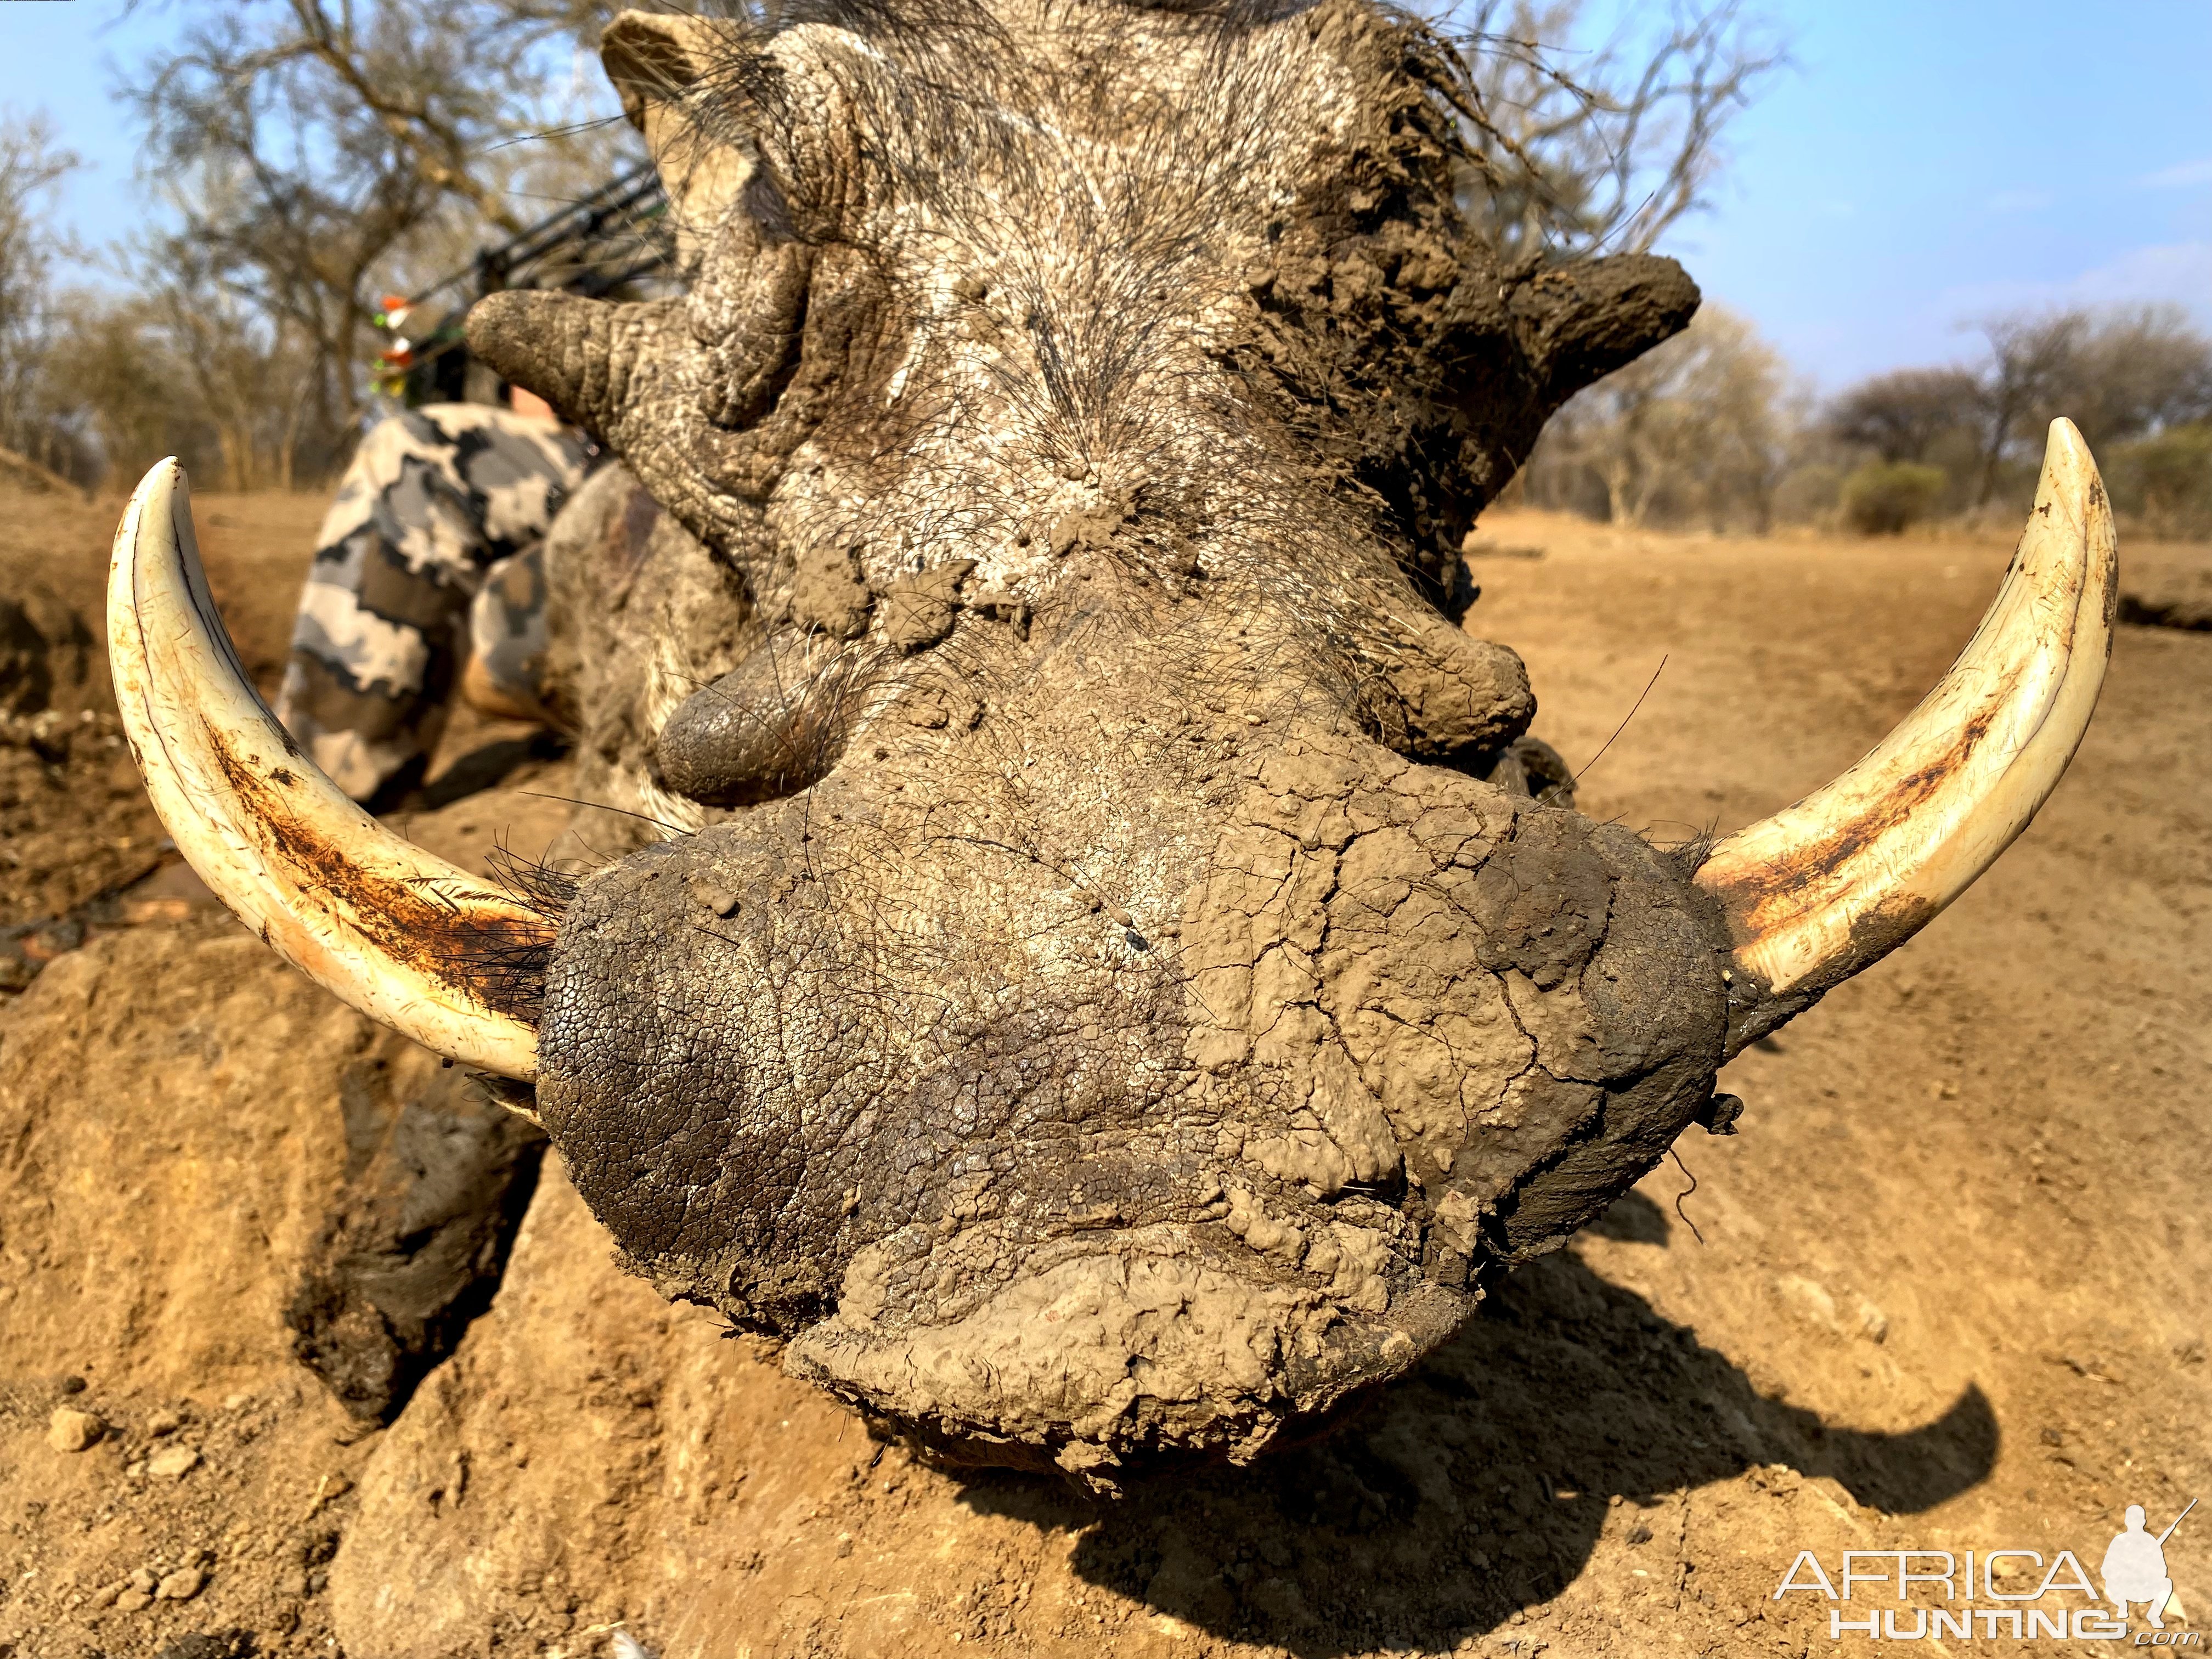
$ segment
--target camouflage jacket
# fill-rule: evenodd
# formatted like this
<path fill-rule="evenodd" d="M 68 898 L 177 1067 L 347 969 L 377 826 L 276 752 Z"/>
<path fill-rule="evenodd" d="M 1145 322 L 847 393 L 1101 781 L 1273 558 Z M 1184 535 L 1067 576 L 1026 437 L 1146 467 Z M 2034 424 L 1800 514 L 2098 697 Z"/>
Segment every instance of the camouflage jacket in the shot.
<path fill-rule="evenodd" d="M 302 598 L 276 713 L 319 765 L 356 799 L 386 805 L 421 778 L 458 681 L 471 702 L 491 714 L 542 718 L 535 687 L 545 642 L 542 543 L 553 518 L 599 459 L 590 441 L 569 428 L 488 406 L 453 404 L 404 410 L 380 422 L 363 437 L 323 525 Z"/>

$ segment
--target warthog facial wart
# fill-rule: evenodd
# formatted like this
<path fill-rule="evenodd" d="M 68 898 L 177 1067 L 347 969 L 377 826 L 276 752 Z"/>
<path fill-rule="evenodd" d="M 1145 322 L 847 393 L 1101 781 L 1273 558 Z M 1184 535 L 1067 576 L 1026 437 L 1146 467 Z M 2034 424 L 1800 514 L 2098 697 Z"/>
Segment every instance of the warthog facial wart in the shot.
<path fill-rule="evenodd" d="M 1302 5 L 938 3 L 907 9 L 832 2 L 775 27 L 627 13 L 607 29 L 605 58 L 668 185 L 690 294 L 632 306 L 516 291 L 483 302 L 469 325 L 477 353 L 600 436 L 623 459 L 581 491 L 550 542 L 546 705 L 574 729 L 582 794 L 629 812 L 637 836 L 601 866 L 516 892 L 433 860 L 347 804 L 258 704 L 206 594 L 179 471 L 151 472 L 118 532 L 108 626 L 124 717 L 156 806 L 192 866 L 269 944 L 343 999 L 439 1052 L 507 1079 L 637 1273 L 783 1342 L 785 1365 L 951 1459 L 1062 1468 L 1102 1484 L 1136 1457 L 1254 1455 L 1289 1424 L 1405 1370 L 1466 1319 L 1498 1273 L 1559 1244 L 1652 1168 L 1690 1123 L 1732 1133 L 1741 1104 L 1713 1090 L 1721 1063 L 1907 939 L 1989 866 L 2053 788 L 2090 718 L 2108 652 L 2117 557 L 2104 492 L 2077 434 L 2055 424 L 2034 514 L 1988 618 L 1951 672 L 1899 730 L 1838 780 L 1762 822 L 1685 854 L 1573 812 L 1519 657 L 1448 615 L 1462 540 L 1565 398 L 1684 326 L 1698 295 L 1674 261 L 1642 255 L 1501 267 L 1468 227 L 1453 59 L 1415 23 L 1362 0 Z"/>

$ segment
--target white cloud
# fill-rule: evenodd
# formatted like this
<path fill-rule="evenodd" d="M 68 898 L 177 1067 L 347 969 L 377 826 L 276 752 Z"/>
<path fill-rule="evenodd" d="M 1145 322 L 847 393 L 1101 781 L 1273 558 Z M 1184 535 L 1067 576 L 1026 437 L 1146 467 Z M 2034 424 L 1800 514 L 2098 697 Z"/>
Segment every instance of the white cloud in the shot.
<path fill-rule="evenodd" d="M 2098 306 L 2167 302 L 2179 304 L 2206 325 L 2212 325 L 2212 240 L 2194 240 L 2134 248 L 2102 264 L 2068 279 L 2038 282 L 2003 281 L 1956 286 L 1940 295 L 1939 309 L 1966 319 L 2002 311 L 2039 307 Z"/>
<path fill-rule="evenodd" d="M 2144 176 L 2136 181 L 2138 188 L 2156 189 L 2187 188 L 2212 183 L 2212 156 L 2176 165 Z"/>

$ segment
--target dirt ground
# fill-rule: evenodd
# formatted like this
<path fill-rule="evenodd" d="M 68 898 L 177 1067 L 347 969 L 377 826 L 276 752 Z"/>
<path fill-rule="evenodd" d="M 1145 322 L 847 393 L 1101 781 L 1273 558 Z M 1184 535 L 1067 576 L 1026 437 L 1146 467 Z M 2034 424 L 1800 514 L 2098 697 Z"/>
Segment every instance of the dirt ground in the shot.
<path fill-rule="evenodd" d="M 2212 635 L 2129 625 L 2084 751 L 2044 815 L 1989 877 L 1911 945 L 1732 1066 L 1722 1083 L 1748 1103 L 1733 1139 L 1699 1134 L 1569 1249 L 1523 1272 L 1457 1340 L 1328 1437 L 1101 1503 L 1038 1479 L 946 1476 L 870 1441 L 856 1419 L 779 1371 L 773 1353 L 620 1275 L 598 1230 L 550 1162 L 489 1310 L 387 1429 L 357 1423 L 293 1360 L 282 1316 L 347 1158 L 336 1079 L 374 1035 L 163 872 L 29 951 L 45 971 L 0 1007 L 0 1659 L 606 1654 L 620 1624 L 660 1659 L 900 1655 L 1790 1655 L 1830 1650 L 1826 1601 L 1771 1595 L 1798 1551 L 2071 1549 L 2094 1567 L 2131 1501 L 2159 1528 L 2212 1484 L 2207 1085 L 2212 1052 Z M 1544 707 L 1536 728 L 1586 773 L 1581 805 L 1666 839 L 1744 823 L 1835 775 L 1908 709 L 1967 639 L 2010 550 L 1980 541 L 1708 540 L 1634 536 L 1526 514 L 1484 523 L 1471 626 L 1523 652 Z M 96 672 L 66 706 L 89 733 L 57 759 L 24 741 L 0 746 L 1 927 L 58 916 L 158 864 L 160 833 L 118 769 Z M 319 504 L 291 497 L 198 501 L 213 582 L 257 675 L 271 678 Z M 0 502 L 0 597 L 40 580 L 94 621 L 112 506 L 28 495 Z M 409 814 L 407 832 L 458 859 L 552 846 L 566 819 L 558 766 L 528 762 L 493 788 Z M 2185 1620 L 2212 1617 L 2212 1504 L 2166 1545 Z M 2124 547 L 2124 581 L 2154 598 L 2212 580 L 2209 550 Z M 74 1452 L 52 1439 L 57 1409 L 92 1413 L 100 1437 Z M 475 726 L 449 735 L 447 764 L 519 735 Z"/>

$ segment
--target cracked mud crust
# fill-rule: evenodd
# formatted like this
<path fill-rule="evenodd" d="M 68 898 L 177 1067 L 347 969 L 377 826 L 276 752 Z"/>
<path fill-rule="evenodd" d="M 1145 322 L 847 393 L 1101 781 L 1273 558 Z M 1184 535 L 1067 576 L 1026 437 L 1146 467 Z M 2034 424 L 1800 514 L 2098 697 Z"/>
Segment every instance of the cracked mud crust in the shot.
<path fill-rule="evenodd" d="M 1086 1474 L 1152 1452 L 1249 1458 L 1290 1424 L 1407 1368 L 1467 1317 L 1495 1271 L 1554 1247 L 1646 1170 L 1709 1096 L 1722 1029 L 1717 933 L 1677 872 L 1633 836 L 1513 794 L 1536 703 L 1520 657 L 1446 615 L 1460 540 L 1566 397 L 1686 323 L 1698 292 L 1671 260 L 1501 268 L 1462 222 L 1465 170 L 1449 53 L 1411 20 L 1352 0 L 1237 16 L 1005 2 L 921 30 L 866 16 L 756 33 L 698 20 L 631 19 L 608 37 L 635 119 L 659 155 L 696 279 L 687 299 L 620 308 L 540 294 L 495 296 L 471 324 L 478 351 L 601 434 L 625 464 L 593 482 L 548 550 L 557 707 L 577 728 L 589 796 L 633 815 L 577 890 L 548 962 L 538 1104 L 577 1186 L 635 1267 L 664 1292 L 786 1340 L 791 1368 L 927 1438 Z"/>
<path fill-rule="evenodd" d="M 1027 708 L 1021 730 L 1047 736 L 1032 763 L 995 777 L 982 766 L 1003 703 L 935 766 L 848 766 L 804 800 L 643 851 L 584 884 L 556 945 L 544 1032 L 540 1107 L 580 1188 L 635 1265 L 665 1291 L 793 1340 L 787 1364 L 879 1413 L 1085 1471 L 1144 1449 L 1251 1455 L 1287 1422 L 1412 1364 L 1472 1310 L 1486 1271 L 1554 1247 L 1652 1164 L 1710 1093 L 1724 1012 L 1715 947 L 1672 868 L 1633 836 L 1387 752 L 1355 734 L 1260 726 L 1217 744 L 1198 720 L 1111 719 L 1094 697 L 1073 715 Z M 1117 810 L 1149 778 L 1159 801 L 1149 817 Z M 1091 811 L 1044 819 L 1024 803 L 1088 801 Z"/>

